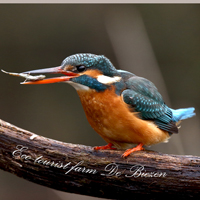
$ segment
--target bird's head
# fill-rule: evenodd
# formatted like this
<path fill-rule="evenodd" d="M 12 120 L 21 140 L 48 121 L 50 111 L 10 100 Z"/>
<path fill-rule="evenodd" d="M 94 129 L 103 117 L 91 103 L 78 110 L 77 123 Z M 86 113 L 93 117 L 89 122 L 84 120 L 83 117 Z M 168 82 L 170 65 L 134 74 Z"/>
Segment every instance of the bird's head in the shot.
<path fill-rule="evenodd" d="M 92 89 L 96 89 L 97 91 L 101 91 L 106 89 L 112 85 L 122 82 L 122 78 L 109 59 L 104 56 L 100 55 L 88 54 L 75 54 L 64 59 L 60 66 L 56 67 L 29 71 L 23 73 L 32 74 L 45 74 L 49 73 L 54 74 L 63 74 L 64 76 L 57 77 L 34 81 L 25 82 L 22 84 L 44 84 L 60 82 L 66 82 L 72 85 L 75 89 L 80 90 Z"/>

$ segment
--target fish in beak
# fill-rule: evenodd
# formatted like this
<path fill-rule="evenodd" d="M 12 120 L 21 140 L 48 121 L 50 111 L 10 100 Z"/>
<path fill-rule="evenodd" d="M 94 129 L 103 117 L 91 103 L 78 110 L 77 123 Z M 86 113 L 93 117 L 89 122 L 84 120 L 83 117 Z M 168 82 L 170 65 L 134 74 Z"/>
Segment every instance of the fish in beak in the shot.
<path fill-rule="evenodd" d="M 35 74 L 64 74 L 65 76 L 56 77 L 39 80 L 30 81 L 26 81 L 30 79 L 26 78 L 28 79 L 24 82 L 20 83 L 23 84 L 47 84 L 60 82 L 64 82 L 68 81 L 72 78 L 77 77 L 80 75 L 78 74 L 70 71 L 64 70 L 63 71 L 62 66 L 58 66 L 58 67 L 47 68 L 43 69 L 33 70 L 24 72 L 21 74 L 28 74 L 26 75 Z"/>

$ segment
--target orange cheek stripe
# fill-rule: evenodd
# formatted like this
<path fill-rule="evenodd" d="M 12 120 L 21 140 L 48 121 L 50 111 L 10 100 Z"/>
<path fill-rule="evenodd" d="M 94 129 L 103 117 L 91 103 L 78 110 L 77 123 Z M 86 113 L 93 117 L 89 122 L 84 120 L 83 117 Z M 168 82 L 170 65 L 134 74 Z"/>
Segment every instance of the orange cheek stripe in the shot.
<path fill-rule="evenodd" d="M 96 78 L 100 75 L 102 75 L 102 73 L 98 70 L 94 69 L 96 70 L 88 70 L 85 72 L 81 74 L 87 75 L 91 77 Z"/>

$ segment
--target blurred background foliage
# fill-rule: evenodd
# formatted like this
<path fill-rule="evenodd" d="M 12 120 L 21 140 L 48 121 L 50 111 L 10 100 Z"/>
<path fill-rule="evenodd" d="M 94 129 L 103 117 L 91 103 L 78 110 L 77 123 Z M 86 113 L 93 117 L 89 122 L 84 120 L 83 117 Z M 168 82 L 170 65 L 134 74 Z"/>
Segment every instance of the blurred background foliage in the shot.
<path fill-rule="evenodd" d="M 199 109 L 200 63 L 200 26 L 199 22 L 200 16 L 200 5 L 175 5 L 143 4 L 129 5 L 82 4 L 22 5 L 8 5 L 0 4 L 0 67 L 6 71 L 21 72 L 34 69 L 58 66 L 65 57 L 77 53 L 87 53 L 102 54 L 108 57 L 116 67 L 126 70 L 149 79 L 154 82 L 163 96 L 167 104 L 174 108 L 195 106 L 197 115 L 195 118 L 184 121 L 179 134 L 173 136 L 169 143 L 158 145 L 148 148 L 166 153 L 200 155 Z M 98 134 L 93 131 L 87 121 L 77 94 L 73 88 L 66 84 L 38 85 L 20 85 L 19 82 L 23 80 L 0 73 L 0 118 L 18 126 L 44 136 L 66 142 L 83 144 L 92 146 L 105 144 Z M 94 199 L 84 196 L 70 194 L 49 189 L 26 181 L 8 173 L 0 171 L 0 199 L 10 200 L 15 199 L 28 200 L 37 199 Z"/>

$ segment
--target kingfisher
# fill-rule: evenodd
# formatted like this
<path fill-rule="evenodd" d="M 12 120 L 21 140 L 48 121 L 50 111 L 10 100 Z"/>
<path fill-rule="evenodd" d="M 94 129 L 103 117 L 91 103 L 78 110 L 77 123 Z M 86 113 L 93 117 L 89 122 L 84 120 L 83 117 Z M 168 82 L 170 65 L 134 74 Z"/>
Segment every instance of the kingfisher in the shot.
<path fill-rule="evenodd" d="M 172 109 L 166 105 L 161 95 L 154 84 L 150 81 L 127 71 L 121 70 L 117 70 L 108 58 L 103 55 L 98 55 L 87 53 L 81 53 L 69 56 L 63 60 L 60 66 L 49 68 L 27 71 L 22 73 L 29 74 L 44 74 L 48 73 L 57 74 L 62 74 L 60 77 L 56 77 L 33 81 L 26 81 L 22 84 L 44 84 L 62 82 L 68 83 L 75 88 L 79 96 L 88 121 L 92 127 L 108 144 L 104 146 L 100 146 L 94 147 L 94 150 L 115 149 L 126 149 L 122 156 L 124 158 L 136 151 L 144 150 L 143 146 L 149 146 L 163 142 L 167 142 L 173 133 L 178 133 L 180 122 L 185 119 L 193 117 L 195 115 L 193 107 L 178 109 Z"/>

